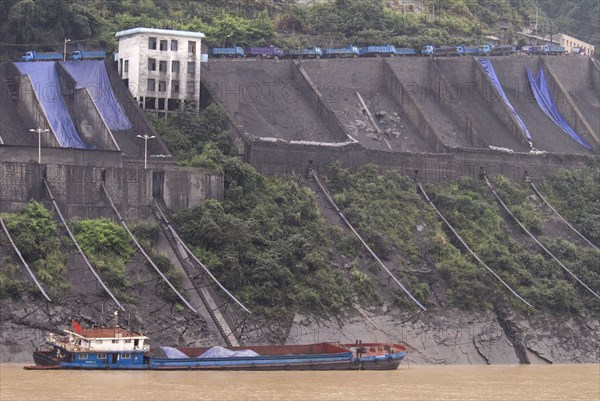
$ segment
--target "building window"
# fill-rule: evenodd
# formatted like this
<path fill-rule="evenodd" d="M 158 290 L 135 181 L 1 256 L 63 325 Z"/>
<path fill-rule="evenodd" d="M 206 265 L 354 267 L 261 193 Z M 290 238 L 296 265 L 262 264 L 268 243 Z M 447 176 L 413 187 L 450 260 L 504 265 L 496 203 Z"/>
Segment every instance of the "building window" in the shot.
<path fill-rule="evenodd" d="M 195 81 L 188 81 L 187 84 L 187 93 L 190 94 L 195 94 Z"/>
<path fill-rule="evenodd" d="M 168 50 L 168 41 L 166 40 L 160 40 L 159 45 L 159 47 L 160 51 L 164 51 Z"/>
<path fill-rule="evenodd" d="M 124 343 L 131 343 L 131 340 L 130 339 L 126 339 L 125 338 Z"/>
<path fill-rule="evenodd" d="M 171 51 L 178 51 L 178 41 L 176 40 L 171 40 Z"/>
<path fill-rule="evenodd" d="M 167 72 L 167 61 L 159 61 L 159 72 Z"/>
<path fill-rule="evenodd" d="M 98 344 L 102 344 L 103 342 L 103 340 L 96 340 L 95 343 Z"/>
<path fill-rule="evenodd" d="M 171 92 L 175 94 L 179 93 L 180 89 L 179 88 L 179 81 L 177 80 L 172 80 L 171 83 Z"/>
<path fill-rule="evenodd" d="M 163 92 L 167 91 L 166 90 L 166 81 L 159 81 L 158 90 L 158 91 Z"/>
<path fill-rule="evenodd" d="M 120 359 L 130 359 L 130 353 L 123 353 L 121 354 L 120 355 Z"/>
<path fill-rule="evenodd" d="M 106 359 L 106 353 L 98 353 L 97 355 L 97 359 Z"/>
<path fill-rule="evenodd" d="M 196 63 L 194 62 L 188 62 L 187 73 L 187 74 L 191 76 L 195 76 L 196 67 Z"/>
<path fill-rule="evenodd" d="M 124 72 L 127 73 L 129 69 L 129 60 L 125 60 L 124 63 Z"/>
<path fill-rule="evenodd" d="M 88 354 L 86 353 L 82 353 L 78 355 L 78 359 L 83 360 L 89 359 L 88 358 Z"/>
<path fill-rule="evenodd" d="M 172 65 L 171 72 L 173 73 L 177 73 L 177 75 L 180 71 L 180 62 L 175 60 L 173 62 L 172 60 Z"/>
<path fill-rule="evenodd" d="M 115 339 L 113 339 L 112 342 L 113 344 L 118 343 L 119 343 L 119 340 Z"/>
<path fill-rule="evenodd" d="M 188 41 L 188 53 L 195 54 L 196 52 L 196 42 L 194 41 Z"/>
<path fill-rule="evenodd" d="M 152 50 L 156 50 L 157 41 L 156 38 L 150 37 L 148 40 L 148 49 Z"/>
<path fill-rule="evenodd" d="M 148 71 L 156 71 L 156 59 L 150 58 L 148 60 Z"/>
<path fill-rule="evenodd" d="M 155 79 L 148 79 L 147 86 L 147 90 L 150 91 L 155 91 Z"/>

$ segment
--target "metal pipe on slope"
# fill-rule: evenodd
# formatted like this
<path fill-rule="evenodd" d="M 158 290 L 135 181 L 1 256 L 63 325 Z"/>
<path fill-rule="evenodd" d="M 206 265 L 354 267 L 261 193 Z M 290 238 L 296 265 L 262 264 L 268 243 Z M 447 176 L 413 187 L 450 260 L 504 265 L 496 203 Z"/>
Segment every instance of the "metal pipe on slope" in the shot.
<path fill-rule="evenodd" d="M 113 300 L 119 307 L 123 312 L 125 309 L 112 293 L 102 280 L 94 269 L 81 248 L 78 243 L 76 239 L 65 220 L 51 191 L 48 182 L 44 177 L 43 181 L 46 189 L 57 212 L 68 234 L 78 250 L 84 261 L 90 270 L 96 278 L 103 288 L 110 296 Z"/>
<path fill-rule="evenodd" d="M 530 185 L 534 191 L 551 210 L 569 227 L 592 247 L 600 252 L 600 249 L 596 246 L 584 236 L 576 229 L 557 211 L 546 199 L 539 191 L 527 176 L 526 180 Z"/>
<path fill-rule="evenodd" d="M 19 258 L 29 274 L 38 288 L 41 292 L 44 297 L 50 302 L 52 301 L 43 288 L 37 279 L 35 275 L 26 262 L 17 246 L 14 242 L 2 218 L 0 216 L 0 224 L 2 228 L 9 240 Z"/>
<path fill-rule="evenodd" d="M 378 263 L 396 283 L 411 299 L 414 302 L 424 311 L 428 311 L 402 284 L 391 272 L 358 233 L 346 218 L 343 213 L 335 203 L 331 197 L 326 189 L 320 181 L 315 171 L 311 170 L 310 174 L 315 180 L 321 190 L 344 222 L 359 240 L 362 244 Z"/>
<path fill-rule="evenodd" d="M 160 270 L 145 251 L 141 245 L 137 240 L 125 222 L 112 200 L 103 182 L 101 186 L 115 213 L 116 213 L 121 223 L 127 232 L 142 254 L 151 265 L 157 272 L 160 276 L 169 286 L 172 289 L 185 305 L 195 313 L 198 314 L 196 310 L 179 292 L 168 279 Z"/>
<path fill-rule="evenodd" d="M 600 299 L 600 295 L 595 292 L 573 273 L 553 254 L 528 230 L 526 228 L 517 218 L 510 210 L 497 193 L 495 189 L 492 185 L 488 178 L 484 175 L 485 182 L 491 190 L 494 195 L 499 202 L 507 212 L 517 223 L 523 231 L 527 234 L 550 256 L 567 272 L 578 282 L 583 286 L 597 298 Z"/>
<path fill-rule="evenodd" d="M 248 313 L 251 313 L 237 298 L 226 289 L 210 271 L 193 253 L 179 236 L 168 220 L 156 201 L 154 199 L 154 203 L 162 218 L 166 223 L 175 239 L 179 242 L 189 256 L 193 258 L 203 269 L 216 284 L 234 301 L 245 311 Z"/>
<path fill-rule="evenodd" d="M 515 296 L 524 303 L 533 309 L 533 306 L 523 298 L 514 290 L 497 274 L 481 260 L 467 244 L 450 223 L 448 222 L 428 196 L 424 188 L 421 183 L 417 181 L 417 186 L 421 193 L 425 199 L 434 210 L 440 218 L 447 226 L 452 232 L 464 247 L 475 259 L 497 279 Z"/>

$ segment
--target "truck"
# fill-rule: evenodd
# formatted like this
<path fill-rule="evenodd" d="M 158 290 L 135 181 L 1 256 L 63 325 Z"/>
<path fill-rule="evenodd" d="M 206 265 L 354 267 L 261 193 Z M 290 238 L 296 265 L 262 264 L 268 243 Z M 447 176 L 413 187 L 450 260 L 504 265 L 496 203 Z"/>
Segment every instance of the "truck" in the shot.
<path fill-rule="evenodd" d="M 278 59 L 284 56 L 284 52 L 277 47 L 273 46 L 267 47 L 250 47 L 248 50 L 248 56 L 252 56 L 258 59 L 263 58 L 269 58 Z"/>
<path fill-rule="evenodd" d="M 359 49 L 359 55 L 361 56 L 370 57 L 391 56 L 395 55 L 395 46 L 387 44 L 389 45 L 380 45 L 363 47 Z"/>
<path fill-rule="evenodd" d="M 515 54 L 516 52 L 516 47 L 511 45 L 500 45 L 492 47 L 491 55 L 508 55 Z"/>
<path fill-rule="evenodd" d="M 395 54 L 401 56 L 414 56 L 418 53 L 414 50 L 416 49 L 408 48 L 395 48 Z"/>
<path fill-rule="evenodd" d="M 478 54 L 482 56 L 487 56 L 491 55 L 493 49 L 493 45 L 487 44 L 482 45 L 478 46 Z"/>
<path fill-rule="evenodd" d="M 329 48 L 325 49 L 324 53 L 324 57 L 330 58 L 353 57 L 355 58 L 359 56 L 360 52 L 357 46 L 350 45 L 342 48 Z"/>
<path fill-rule="evenodd" d="M 106 57 L 106 53 L 103 51 L 85 51 L 78 50 L 71 52 L 69 55 L 69 59 L 72 60 L 84 60 L 103 59 Z"/>
<path fill-rule="evenodd" d="M 323 52 L 321 48 L 317 47 L 302 49 L 290 49 L 284 51 L 284 57 L 291 58 L 314 58 L 319 59 L 323 56 Z"/>
<path fill-rule="evenodd" d="M 469 56 L 478 55 L 479 53 L 479 47 L 475 46 L 470 46 L 462 45 L 457 47 L 460 48 L 459 52 L 461 56 Z"/>
<path fill-rule="evenodd" d="M 63 60 L 63 54 L 59 53 L 39 53 L 35 51 L 27 51 L 21 55 L 21 61 L 44 61 L 59 60 Z"/>
<path fill-rule="evenodd" d="M 211 49 L 211 53 L 210 54 L 216 58 L 228 57 L 231 58 L 241 58 L 245 57 L 245 53 L 243 47 L 233 46 L 235 47 L 221 48 L 215 48 Z"/>
<path fill-rule="evenodd" d="M 443 46 L 439 47 L 434 47 L 433 54 L 435 56 L 460 56 L 462 53 L 462 49 L 459 45 L 458 47 L 454 46 Z"/>
<path fill-rule="evenodd" d="M 544 45 L 540 45 L 534 46 L 533 51 L 534 54 L 545 55 L 553 55 L 564 54 L 565 52 L 565 48 L 561 46 L 551 44 L 548 44 Z"/>
<path fill-rule="evenodd" d="M 421 50 L 420 54 L 424 56 L 429 56 L 433 55 L 435 48 L 434 46 L 430 45 L 426 45 L 421 48 Z"/>

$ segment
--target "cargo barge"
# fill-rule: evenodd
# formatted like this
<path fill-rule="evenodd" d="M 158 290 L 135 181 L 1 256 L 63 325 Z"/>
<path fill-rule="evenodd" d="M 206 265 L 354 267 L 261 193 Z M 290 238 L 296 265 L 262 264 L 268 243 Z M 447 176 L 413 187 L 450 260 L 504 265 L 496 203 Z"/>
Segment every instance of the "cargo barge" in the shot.
<path fill-rule="evenodd" d="M 29 370 L 76 369 L 99 370 L 287 370 L 395 370 L 406 355 L 406 347 L 398 344 L 376 343 L 337 344 L 331 343 L 321 343 L 298 345 L 263 345 L 236 347 L 206 347 L 182 348 L 160 347 L 151 349 L 147 343 L 148 337 L 120 327 L 83 329 L 77 323 L 72 330 L 64 330 L 64 335 L 49 334 L 43 346 L 35 350 L 33 354 L 35 365 L 24 367 Z"/>

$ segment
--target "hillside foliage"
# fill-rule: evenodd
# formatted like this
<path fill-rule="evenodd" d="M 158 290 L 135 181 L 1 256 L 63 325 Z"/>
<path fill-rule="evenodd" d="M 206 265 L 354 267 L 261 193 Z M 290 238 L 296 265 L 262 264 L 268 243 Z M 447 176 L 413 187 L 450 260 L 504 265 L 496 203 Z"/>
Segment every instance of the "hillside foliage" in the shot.
<path fill-rule="evenodd" d="M 0 35 L 4 58 L 13 59 L 21 52 L 27 50 L 47 50 L 62 51 L 65 37 L 72 40 L 68 48 L 116 50 L 115 32 L 139 26 L 157 28 L 199 31 L 206 34 L 205 43 L 212 47 L 261 45 L 276 45 L 284 47 L 319 46 L 326 47 L 334 45 L 388 43 L 404 47 L 417 47 L 427 44 L 467 44 L 484 42 L 486 35 L 501 36 L 509 42 L 516 41 L 515 32 L 530 26 L 537 18 L 540 34 L 565 32 L 598 45 L 599 7 L 595 0 L 547 0 L 539 3 L 533 0 L 425 0 L 423 13 L 412 13 L 395 3 L 382 0 L 339 0 L 321 1 L 306 5 L 300 5 L 293 1 L 286 2 L 226 0 L 184 0 L 175 2 L 162 0 L 123 1 L 75 0 L 0 0 Z"/>

